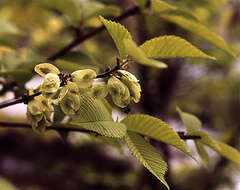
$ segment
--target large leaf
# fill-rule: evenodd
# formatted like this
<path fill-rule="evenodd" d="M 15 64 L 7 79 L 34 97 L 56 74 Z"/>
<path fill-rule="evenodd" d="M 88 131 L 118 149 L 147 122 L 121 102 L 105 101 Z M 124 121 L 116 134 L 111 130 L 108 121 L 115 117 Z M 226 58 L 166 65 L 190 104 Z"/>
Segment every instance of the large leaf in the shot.
<path fill-rule="evenodd" d="M 159 0 L 152 0 L 152 9 L 153 13 L 166 13 L 171 14 L 180 15 L 187 18 L 192 19 L 196 21 L 198 21 L 197 17 L 190 11 L 184 9 L 175 4 L 170 4 L 166 2 Z"/>
<path fill-rule="evenodd" d="M 132 39 L 131 35 L 126 28 L 122 25 L 118 23 L 111 21 L 107 20 L 100 16 L 100 19 L 103 24 L 104 24 L 108 31 L 115 43 L 115 44 L 117 47 L 120 54 L 121 58 L 125 59 L 127 56 L 127 54 L 123 40 L 126 39 Z"/>
<path fill-rule="evenodd" d="M 71 72 L 78 70 L 85 69 L 94 69 L 97 73 L 99 69 L 98 68 L 99 66 L 97 62 L 85 54 L 80 52 L 70 52 L 65 55 L 60 58 L 62 59 L 58 59 L 55 63 L 55 64 L 59 69 Z"/>
<path fill-rule="evenodd" d="M 198 35 L 204 39 L 210 42 L 219 48 L 220 48 L 228 53 L 233 56 L 235 56 L 233 52 L 226 44 L 223 39 L 213 32 L 211 31 L 205 26 L 200 23 L 195 21 L 191 19 L 186 18 L 178 15 L 170 14 L 161 14 L 160 16 L 165 19 L 178 25 L 189 31 L 190 31 Z"/>
<path fill-rule="evenodd" d="M 167 170 L 167 165 L 165 161 L 162 158 L 154 147 L 147 142 L 139 135 L 133 132 L 127 132 L 127 136 L 126 134 L 125 139 L 127 145 L 131 152 L 137 159 L 140 163 L 141 163 L 155 176 L 169 189 L 169 187 L 167 183 L 164 178 L 164 176 Z"/>
<path fill-rule="evenodd" d="M 199 155 L 201 158 L 205 167 L 207 167 L 208 158 L 208 154 L 204 147 L 203 146 L 199 141 L 193 141 L 195 142 L 195 146 Z"/>
<path fill-rule="evenodd" d="M 220 145 L 219 147 L 218 143 L 216 143 L 214 139 L 210 137 L 207 133 L 200 131 L 194 131 L 186 133 L 189 135 L 194 135 L 199 136 L 202 138 L 200 139 L 195 140 L 198 141 L 208 146 L 214 150 L 216 151 L 220 151 Z"/>
<path fill-rule="evenodd" d="M 146 53 L 147 57 L 154 58 L 175 58 L 179 57 L 194 58 L 205 58 L 215 60 L 215 58 L 210 56 L 209 56 L 201 51 L 185 40 L 179 37 L 170 35 L 171 36 L 163 36 L 155 38 L 152 39 L 147 41 L 139 47 Z"/>
<path fill-rule="evenodd" d="M 201 128 L 202 124 L 200 120 L 195 116 L 191 114 L 181 111 L 180 107 L 179 109 L 178 107 L 177 110 L 186 128 L 188 132 L 194 131 L 198 131 Z"/>
<path fill-rule="evenodd" d="M 125 125 L 120 123 L 114 122 L 111 115 L 103 102 L 100 100 L 92 98 L 88 95 L 86 93 L 81 95 L 80 96 L 80 108 L 76 115 L 72 116 L 71 121 L 69 124 L 73 126 L 78 127 L 84 128 L 84 129 L 93 131 L 105 136 L 112 137 L 120 138 L 124 136 L 126 133 L 126 129 Z"/>
<path fill-rule="evenodd" d="M 148 59 L 145 53 L 138 47 L 137 46 L 131 39 L 124 39 L 124 43 L 127 54 L 131 56 L 133 59 L 140 63 L 144 65 L 151 66 L 159 68 L 167 68 L 167 66 L 166 64 L 156 60 L 150 59 Z"/>
<path fill-rule="evenodd" d="M 135 132 L 144 135 L 148 136 L 154 139 L 159 140 L 163 142 L 171 145 L 179 149 L 190 156 L 192 156 L 191 155 L 188 148 L 186 144 L 179 136 L 169 125 L 157 118 L 148 115 L 142 114 L 134 114 L 132 115 L 128 115 L 125 119 L 120 122 L 123 123 L 127 126 L 127 130 Z"/>
<path fill-rule="evenodd" d="M 238 151 L 234 148 L 226 144 L 219 141 L 216 141 L 215 139 L 215 143 L 217 143 L 220 148 L 219 150 L 216 150 L 218 153 L 232 161 L 240 165 L 240 152 Z"/>

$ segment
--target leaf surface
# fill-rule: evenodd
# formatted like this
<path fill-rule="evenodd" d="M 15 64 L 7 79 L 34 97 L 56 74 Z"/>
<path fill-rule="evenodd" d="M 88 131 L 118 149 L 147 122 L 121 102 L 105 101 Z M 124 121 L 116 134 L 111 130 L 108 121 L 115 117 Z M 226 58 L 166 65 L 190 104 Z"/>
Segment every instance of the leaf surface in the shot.
<path fill-rule="evenodd" d="M 218 141 L 215 140 L 216 144 L 217 143 L 220 148 L 221 149 L 217 150 L 218 153 L 230 160 L 240 165 L 240 152 L 234 148 L 222 142 Z"/>
<path fill-rule="evenodd" d="M 195 116 L 191 114 L 181 111 L 180 107 L 179 109 L 178 107 L 177 110 L 188 132 L 194 131 L 198 131 L 201 128 L 202 124 L 200 120 Z"/>
<path fill-rule="evenodd" d="M 187 41 L 181 38 L 176 36 L 171 35 L 169 36 L 165 36 L 157 37 L 147 41 L 140 46 L 141 50 L 145 53 L 147 57 L 154 58 L 204 58 L 208 59 L 215 60 L 215 58 L 204 53 L 200 50 L 191 44 Z"/>
<path fill-rule="evenodd" d="M 86 93 L 81 95 L 80 96 L 80 108 L 76 115 L 72 116 L 71 121 L 69 124 L 76 127 L 79 127 L 96 132 L 102 135 L 110 137 L 122 138 L 126 133 L 126 129 L 125 125 L 120 123 L 114 122 L 111 115 L 103 102 L 100 100 L 92 98 L 88 95 Z"/>
<path fill-rule="evenodd" d="M 138 47 L 137 46 L 131 39 L 124 39 L 124 43 L 127 54 L 130 55 L 133 59 L 139 63 L 144 65 L 151 66 L 159 68 L 167 68 L 167 66 L 166 64 L 156 60 L 150 59 L 148 59 L 145 53 Z"/>
<path fill-rule="evenodd" d="M 111 21 L 107 20 L 100 16 L 100 19 L 101 21 L 107 29 L 109 33 L 114 41 L 120 54 L 121 58 L 125 59 L 127 56 L 127 54 L 124 43 L 124 39 L 132 39 L 131 35 L 126 28 L 122 25 L 118 23 Z"/>
<path fill-rule="evenodd" d="M 208 158 L 208 154 L 204 147 L 203 146 L 199 141 L 194 141 L 195 145 L 195 146 L 200 157 L 203 162 L 204 166 L 207 167 Z"/>
<path fill-rule="evenodd" d="M 202 138 L 200 139 L 195 140 L 198 141 L 208 146 L 214 150 L 216 151 L 220 151 L 220 145 L 219 147 L 218 143 L 214 142 L 216 141 L 206 133 L 202 131 L 194 131 L 186 133 L 189 135 L 194 135 L 199 136 Z"/>
<path fill-rule="evenodd" d="M 166 123 L 157 118 L 148 115 L 142 114 L 131 114 L 133 115 L 128 115 L 128 116 L 120 122 L 123 123 L 126 125 L 128 131 L 136 132 L 137 133 L 148 136 L 152 138 L 163 142 L 171 145 L 182 151 L 188 155 L 191 156 L 191 155 L 188 148 L 186 144 L 172 128 Z"/>
<path fill-rule="evenodd" d="M 155 176 L 169 189 L 169 187 L 167 183 L 164 178 L 164 176 L 167 170 L 167 164 L 162 158 L 154 147 L 147 142 L 139 135 L 133 132 L 127 132 L 127 135 L 125 136 L 125 140 L 129 149 L 133 155 L 137 158 L 137 160 L 141 163 Z"/>

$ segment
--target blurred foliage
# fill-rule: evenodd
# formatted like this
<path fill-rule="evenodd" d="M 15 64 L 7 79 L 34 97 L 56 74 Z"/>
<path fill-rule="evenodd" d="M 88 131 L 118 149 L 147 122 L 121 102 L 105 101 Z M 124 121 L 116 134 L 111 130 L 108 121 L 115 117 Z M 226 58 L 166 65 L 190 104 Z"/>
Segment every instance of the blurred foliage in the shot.
<path fill-rule="evenodd" d="M 203 130 L 209 131 L 214 137 L 238 149 L 240 144 L 240 76 L 239 58 L 240 48 L 240 2 L 232 0 L 203 0 L 199 1 L 187 0 L 174 0 L 170 1 L 163 1 L 184 10 L 191 10 L 195 17 L 209 29 L 224 38 L 230 48 L 235 51 L 236 59 L 198 36 L 170 22 L 162 17 L 150 14 L 149 10 L 142 10 L 143 14 L 131 18 L 124 22 L 137 44 L 141 44 L 145 41 L 161 35 L 177 35 L 187 40 L 209 55 L 216 57 L 216 61 L 203 60 L 177 59 L 164 60 L 169 68 L 161 71 L 138 65 L 130 65 L 130 69 L 137 75 L 143 88 L 143 97 L 141 102 L 131 108 L 131 113 L 147 113 L 175 123 L 171 126 L 181 130 L 185 129 L 179 123 L 180 119 L 176 111 L 176 105 L 186 112 L 195 114 L 202 122 Z M 58 134 L 46 134 L 46 138 L 40 138 L 27 131 L 19 131 L 9 134 L 1 128 L 0 147 L 1 172 L 0 189 L 5 185 L 4 190 L 16 189 L 11 183 L 24 189 L 150 189 L 164 188 L 145 170 L 140 171 L 133 168 L 128 160 L 114 159 L 108 156 L 113 151 L 106 152 L 101 149 L 104 145 L 99 142 L 70 146 L 54 140 Z M 35 75 L 33 71 L 34 66 L 68 44 L 75 37 L 86 33 L 102 25 L 97 16 L 102 15 L 106 18 L 111 18 L 119 15 L 135 2 L 128 0 L 123 1 L 111 0 L 91 1 L 63 0 L 54 1 L 46 0 L 0 0 L 0 79 L 4 81 L 16 81 L 19 87 L 14 92 L 17 96 L 25 91 L 25 84 Z M 169 172 L 166 180 L 170 187 L 175 190 L 206 189 L 213 190 L 225 187 L 233 190 L 236 186 L 234 179 L 240 175 L 239 168 L 215 154 L 208 164 L 208 170 L 200 165 L 195 165 L 184 157 L 162 145 L 150 140 L 163 154 L 169 165 Z M 114 66 L 118 53 L 111 38 L 103 32 L 83 43 L 54 63 L 59 68 L 70 72 L 74 70 L 86 68 L 103 71 L 109 66 Z M 0 119 L 7 121 L 10 116 L 1 112 Z M 176 159 L 180 166 L 171 165 Z M 144 1 L 136 1 L 143 8 Z M 109 139 L 105 139 L 110 144 L 116 143 Z M 66 60 L 70 66 L 65 67 Z M 5 179 L 10 179 L 10 183 Z"/>

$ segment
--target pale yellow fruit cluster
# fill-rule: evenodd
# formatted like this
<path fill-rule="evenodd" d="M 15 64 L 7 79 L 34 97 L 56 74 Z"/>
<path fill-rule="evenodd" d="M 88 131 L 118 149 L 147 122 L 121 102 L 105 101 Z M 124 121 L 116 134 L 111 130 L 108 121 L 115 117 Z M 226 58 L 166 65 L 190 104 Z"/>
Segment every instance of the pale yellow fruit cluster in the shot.
<path fill-rule="evenodd" d="M 79 111 L 81 104 L 80 93 L 88 93 L 92 98 L 101 99 L 105 98 L 109 92 L 111 96 L 114 104 L 119 107 L 123 108 L 129 105 L 132 101 L 136 103 L 139 102 L 141 95 L 141 88 L 139 82 L 136 77 L 127 71 L 123 70 L 119 70 L 111 74 L 107 82 L 98 82 L 94 85 L 93 83 L 97 76 L 96 72 L 90 69 L 78 70 L 70 74 L 63 75 L 54 65 L 47 63 L 43 63 L 35 66 L 34 70 L 41 76 L 44 77 L 44 82 L 36 88 L 29 90 L 29 95 L 32 95 L 41 92 L 41 95 L 37 96 L 32 100 L 28 103 L 27 112 L 27 118 L 31 123 L 34 130 L 39 131 L 44 131 L 46 127 L 52 124 L 51 118 L 53 111 L 54 113 L 53 104 L 59 106 L 64 114 L 70 116 L 75 115 Z"/>

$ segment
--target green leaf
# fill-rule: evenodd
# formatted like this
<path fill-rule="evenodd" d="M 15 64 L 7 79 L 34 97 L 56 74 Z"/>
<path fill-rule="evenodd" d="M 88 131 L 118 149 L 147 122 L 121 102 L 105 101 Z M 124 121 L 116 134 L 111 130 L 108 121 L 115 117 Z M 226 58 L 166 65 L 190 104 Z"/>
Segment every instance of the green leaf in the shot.
<path fill-rule="evenodd" d="M 0 177 L 0 186 L 2 190 L 19 190 L 19 188 L 18 188 L 14 185 L 8 180 L 2 177 Z"/>
<path fill-rule="evenodd" d="M 107 20 L 100 16 L 101 17 L 99 17 L 102 23 L 104 24 L 108 31 L 115 43 L 120 54 L 121 58 L 125 59 L 127 56 L 127 54 L 123 40 L 126 39 L 132 39 L 131 35 L 126 28 L 122 25 L 118 23 L 111 21 Z"/>
<path fill-rule="evenodd" d="M 127 126 L 127 131 L 131 131 L 144 135 L 148 136 L 154 139 L 159 140 L 163 142 L 171 145 L 182 151 L 188 155 L 192 157 L 186 144 L 179 136 L 169 125 L 157 118 L 148 115 L 142 114 L 135 114 L 131 115 L 128 115 L 125 119 L 120 122 L 123 123 Z"/>
<path fill-rule="evenodd" d="M 121 142 L 119 138 L 115 138 L 103 136 L 99 136 L 98 138 L 102 140 L 104 142 L 117 149 L 123 154 L 124 154 L 123 148 Z"/>
<path fill-rule="evenodd" d="M 190 11 L 183 9 L 175 4 L 170 4 L 160 0 L 152 0 L 152 7 L 153 13 L 163 13 L 179 15 L 187 18 L 192 19 L 196 21 L 198 21 L 197 17 Z"/>
<path fill-rule="evenodd" d="M 97 62 L 87 55 L 83 53 L 79 52 L 69 52 L 56 61 L 55 60 L 55 65 L 62 70 L 68 71 L 71 72 L 78 70 L 87 69 L 91 69 L 97 72 L 98 72 L 99 68 L 99 64 Z"/>
<path fill-rule="evenodd" d="M 172 14 L 161 14 L 160 16 L 164 19 L 169 20 L 167 21 L 172 22 L 187 30 L 192 32 L 198 35 L 204 39 L 210 42 L 219 48 L 225 51 L 230 54 L 230 55 L 235 56 L 233 51 L 227 46 L 223 39 L 213 32 L 211 31 L 205 26 L 200 23 L 195 21 L 191 19 L 185 18 L 181 16 Z"/>
<path fill-rule="evenodd" d="M 222 142 L 218 141 L 215 140 L 215 144 L 216 142 L 220 148 L 219 150 L 216 150 L 218 153 L 232 161 L 240 165 L 240 152 L 238 151 L 234 148 Z"/>
<path fill-rule="evenodd" d="M 216 143 L 214 139 L 210 137 L 207 133 L 200 131 L 194 131 L 186 133 L 189 135 L 194 135 L 199 136 L 202 138 L 195 141 L 198 141 L 208 146 L 214 150 L 216 151 L 220 151 L 220 145 L 219 147 L 218 143 Z"/>
<path fill-rule="evenodd" d="M 188 132 L 194 131 L 198 131 L 201 128 L 202 124 L 200 120 L 195 116 L 191 114 L 181 111 L 181 109 L 177 107 L 177 110 Z"/>
<path fill-rule="evenodd" d="M 151 66 L 159 68 L 167 68 L 167 65 L 164 63 L 160 62 L 156 60 L 150 59 L 148 59 L 145 53 L 138 47 L 137 46 L 131 39 L 124 39 L 124 43 L 126 51 L 126 53 L 132 57 L 135 60 L 140 63 L 144 65 Z"/>
<path fill-rule="evenodd" d="M 155 176 L 169 189 L 169 187 L 167 183 L 164 178 L 164 176 L 167 170 L 167 164 L 162 158 L 154 147 L 147 142 L 139 135 L 133 132 L 127 132 L 127 135 L 125 136 L 125 140 L 129 149 L 133 155 L 137 158 L 137 160 L 141 163 Z"/>
<path fill-rule="evenodd" d="M 208 158 L 208 154 L 204 147 L 203 146 L 199 141 L 193 141 L 195 142 L 195 146 L 199 155 L 202 160 L 205 167 L 207 167 Z"/>
<path fill-rule="evenodd" d="M 169 36 L 163 36 L 155 38 L 152 39 L 147 41 L 143 44 L 140 47 L 143 52 L 145 52 L 146 56 L 152 58 L 175 58 L 179 57 L 186 58 L 205 58 L 215 60 L 215 58 L 204 53 L 191 44 L 185 40 L 181 38 L 176 36 L 171 35 Z"/>
<path fill-rule="evenodd" d="M 3 35 L 15 35 L 20 33 L 20 32 L 16 26 L 15 26 L 11 23 L 5 20 L 0 20 L 0 36 Z"/>
<path fill-rule="evenodd" d="M 42 7 L 52 10 L 51 9 L 57 10 L 69 17 L 74 23 L 77 23 L 81 18 L 81 11 L 80 7 L 76 1 L 72 0 L 62 0 L 52 1 L 46 0 L 43 0 L 39 1 L 39 2 Z"/>
<path fill-rule="evenodd" d="M 103 102 L 100 100 L 92 98 L 88 95 L 86 93 L 80 95 L 80 107 L 79 111 L 75 115 L 70 118 L 72 119 L 69 124 L 76 127 L 79 127 L 96 132 L 102 135 L 110 137 L 122 138 L 126 133 L 126 129 L 125 125 L 120 123 L 114 122 L 111 115 Z"/>

